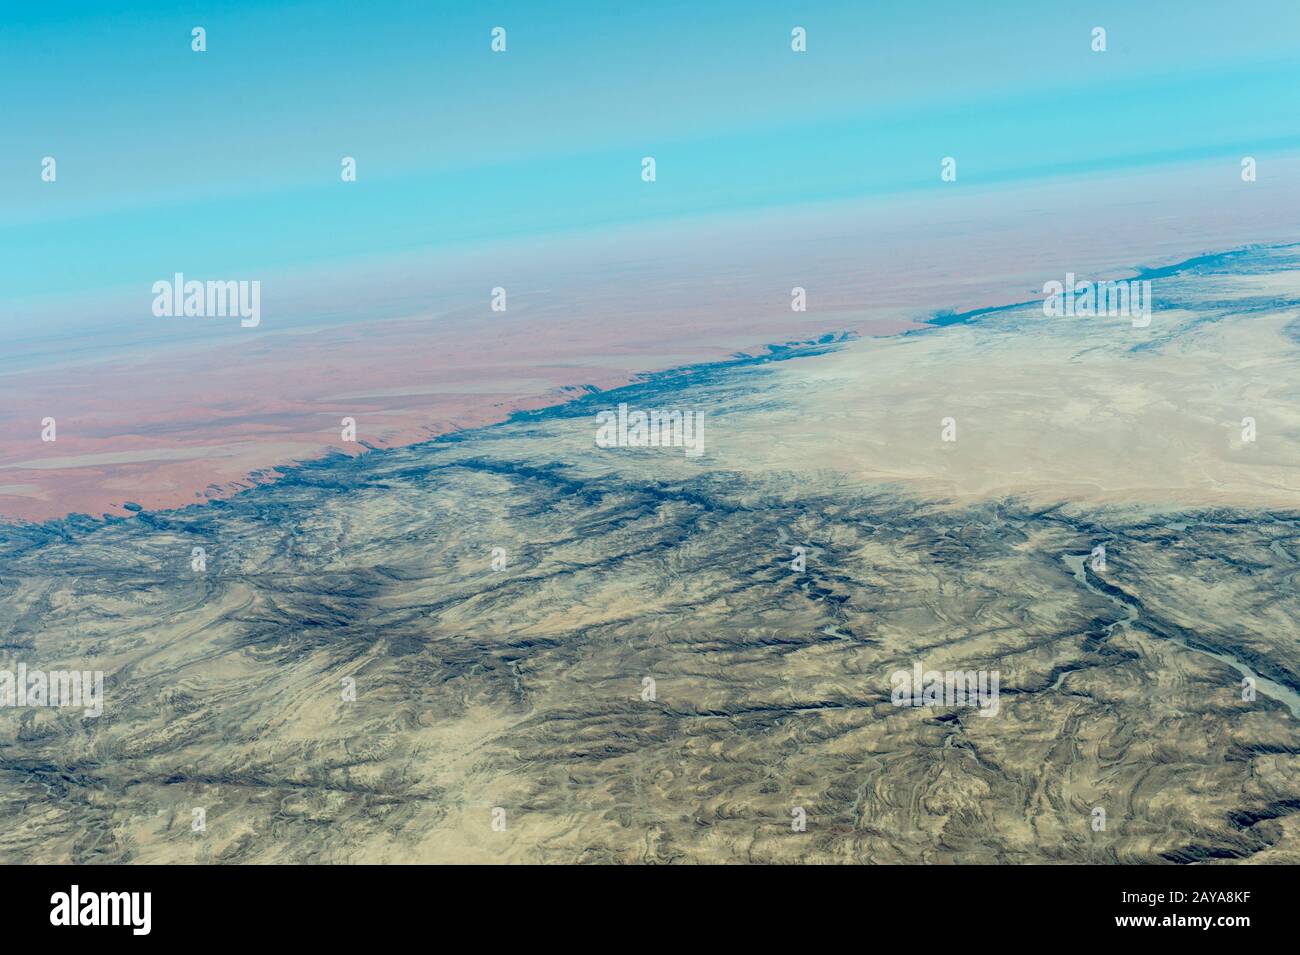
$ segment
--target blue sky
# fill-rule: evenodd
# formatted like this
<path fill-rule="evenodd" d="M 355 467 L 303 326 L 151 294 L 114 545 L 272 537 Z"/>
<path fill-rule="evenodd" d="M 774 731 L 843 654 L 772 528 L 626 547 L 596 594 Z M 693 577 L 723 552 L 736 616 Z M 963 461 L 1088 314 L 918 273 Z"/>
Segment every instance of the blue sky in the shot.
<path fill-rule="evenodd" d="M 0 299 L 11 300 L 150 282 L 175 271 L 232 277 L 421 248 L 818 200 L 939 188 L 939 159 L 957 156 L 960 185 L 1012 187 L 1025 179 L 1250 154 L 1262 160 L 1300 148 L 1300 5 L 1293 0 L 1078 3 L 871 2 L 699 3 L 421 3 L 139 3 L 109 11 L 101 4 L 35 4 L 10 12 L 0 36 L 0 88 L 10 91 L 0 135 Z M 656 156 L 659 181 L 647 186 L 639 177 L 641 156 Z M 339 160 L 357 157 L 359 182 L 339 182 Z M 790 52 L 790 28 L 808 29 L 808 53 Z M 507 28 L 508 52 L 492 54 L 488 31 Z M 58 182 L 40 182 L 40 159 L 58 159 Z M 190 28 L 207 29 L 208 52 L 190 51 Z M 1108 29 L 1106 54 L 1089 50 L 1094 25 Z"/>

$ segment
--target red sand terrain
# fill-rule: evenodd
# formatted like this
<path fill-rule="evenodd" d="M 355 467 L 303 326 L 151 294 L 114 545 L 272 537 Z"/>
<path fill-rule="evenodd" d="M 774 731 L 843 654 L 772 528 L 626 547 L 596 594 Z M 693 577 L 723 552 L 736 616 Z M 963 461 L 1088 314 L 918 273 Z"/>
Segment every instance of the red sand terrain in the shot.
<path fill-rule="evenodd" d="M 489 317 L 392 320 L 260 336 L 254 330 L 200 347 L 155 348 L 129 358 L 7 375 L 0 379 L 0 401 L 9 413 L 0 425 L 0 515 L 34 522 L 75 512 L 124 514 L 127 501 L 150 509 L 178 506 L 245 487 L 264 469 L 319 456 L 331 447 L 350 453 L 423 441 L 442 433 L 495 423 L 518 409 L 532 409 L 568 400 L 573 386 L 617 387 L 643 371 L 725 357 L 736 350 L 710 343 L 700 329 L 664 329 L 674 347 L 618 344 L 616 323 L 607 323 L 598 338 L 586 327 L 567 327 L 545 318 L 516 319 L 488 313 Z M 788 340 L 771 326 L 735 340 L 759 349 L 764 340 Z M 40 421 L 48 415 L 56 418 L 56 441 L 42 443 Z M 356 419 L 356 443 L 342 440 L 342 418 Z"/>

